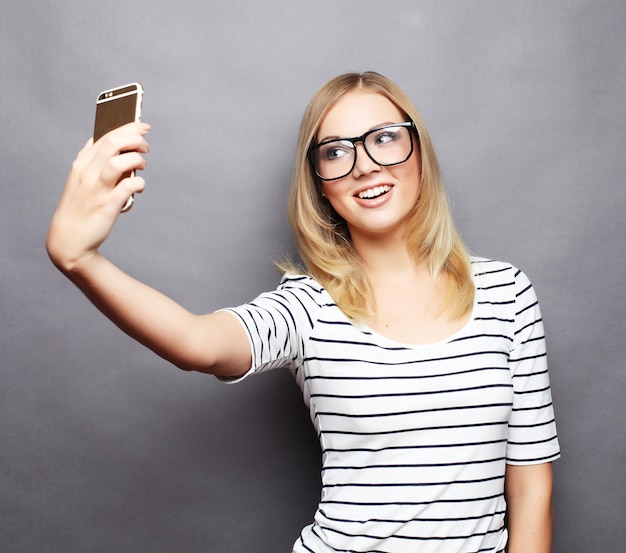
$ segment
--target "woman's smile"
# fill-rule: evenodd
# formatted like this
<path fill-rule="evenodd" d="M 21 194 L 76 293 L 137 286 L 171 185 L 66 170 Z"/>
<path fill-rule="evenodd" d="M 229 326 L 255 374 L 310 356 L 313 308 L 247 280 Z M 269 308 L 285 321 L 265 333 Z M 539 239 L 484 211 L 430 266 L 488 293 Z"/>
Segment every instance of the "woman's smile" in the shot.
<path fill-rule="evenodd" d="M 378 198 L 388 193 L 392 188 L 390 185 L 379 185 L 371 188 L 364 189 L 356 194 L 357 197 L 361 199 L 365 199 L 369 200 Z"/>

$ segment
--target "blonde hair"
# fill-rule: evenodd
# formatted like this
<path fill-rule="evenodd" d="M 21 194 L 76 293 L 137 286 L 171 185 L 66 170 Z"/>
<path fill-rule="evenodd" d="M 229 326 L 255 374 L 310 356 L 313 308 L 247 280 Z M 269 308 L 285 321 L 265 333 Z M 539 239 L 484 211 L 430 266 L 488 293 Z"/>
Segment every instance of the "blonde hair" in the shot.
<path fill-rule="evenodd" d="M 474 291 L 470 268 L 469 256 L 454 226 L 445 191 L 438 162 L 427 130 L 417 109 L 403 91 L 392 81 L 374 72 L 342 74 L 327 83 L 314 95 L 303 115 L 298 141 L 294 171 L 288 205 L 288 214 L 300 256 L 305 265 L 304 271 L 284 262 L 278 267 L 285 272 L 306 272 L 324 287 L 347 316 L 357 320 L 368 317 L 374 310 L 373 294 L 359 257 L 353 248 L 347 227 L 320 193 L 320 182 L 309 163 L 308 152 L 323 119 L 336 102 L 346 94 L 356 89 L 378 93 L 387 98 L 414 123 L 419 137 L 417 150 L 421 158 L 421 190 L 411 218 L 407 249 L 418 259 L 426 259 L 433 277 L 441 278 L 446 287 L 440 314 L 446 313 L 452 318 L 460 317 L 473 307 Z"/>

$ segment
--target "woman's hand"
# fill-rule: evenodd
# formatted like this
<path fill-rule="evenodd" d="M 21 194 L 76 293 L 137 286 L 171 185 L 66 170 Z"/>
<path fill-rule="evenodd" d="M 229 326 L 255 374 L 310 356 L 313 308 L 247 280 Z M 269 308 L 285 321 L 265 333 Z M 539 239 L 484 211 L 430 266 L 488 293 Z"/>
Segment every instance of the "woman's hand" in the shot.
<path fill-rule="evenodd" d="M 126 176 L 132 171 L 145 169 L 146 163 L 142 155 L 150 151 L 145 138 L 151 127 L 144 123 L 130 123 L 108 133 L 95 143 L 90 139 L 79 153 L 72 166 L 65 189 L 49 228 L 46 245 L 51 260 L 64 273 L 72 272 L 81 264 L 93 257 L 109 235 L 123 206 L 131 195 L 143 191 L 145 184 L 144 178 Z"/>

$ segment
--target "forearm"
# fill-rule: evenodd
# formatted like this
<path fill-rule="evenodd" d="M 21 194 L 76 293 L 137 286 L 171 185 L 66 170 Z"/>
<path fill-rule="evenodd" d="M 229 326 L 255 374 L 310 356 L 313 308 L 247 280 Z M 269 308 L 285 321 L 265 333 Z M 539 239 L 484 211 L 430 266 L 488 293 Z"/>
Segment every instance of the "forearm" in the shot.
<path fill-rule="evenodd" d="M 551 553 L 553 520 L 552 499 L 552 479 L 551 464 L 537 466 L 507 467 L 507 487 L 508 525 L 509 537 L 507 553 Z"/>
<path fill-rule="evenodd" d="M 188 311 L 169 298 L 126 274 L 98 253 L 90 259 L 70 268 L 59 267 L 62 271 L 102 313 L 126 333 L 164 358 L 181 368 L 198 370 L 207 369 L 211 362 L 210 357 L 203 358 L 198 352 L 203 350 L 195 345 L 199 342 L 198 336 L 202 329 L 202 319 Z"/>

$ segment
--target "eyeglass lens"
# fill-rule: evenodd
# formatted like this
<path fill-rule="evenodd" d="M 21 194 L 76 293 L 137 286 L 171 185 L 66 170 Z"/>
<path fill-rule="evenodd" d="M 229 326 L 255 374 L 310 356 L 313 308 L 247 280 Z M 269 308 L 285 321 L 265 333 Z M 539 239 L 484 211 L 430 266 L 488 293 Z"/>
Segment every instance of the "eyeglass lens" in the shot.
<path fill-rule="evenodd" d="M 412 144 L 409 126 L 390 125 L 367 132 L 359 139 L 341 139 L 324 142 L 315 148 L 312 159 L 317 174 L 323 179 L 332 180 L 344 177 L 352 171 L 356 162 L 356 148 L 355 143 L 362 140 L 366 152 L 375 163 L 382 166 L 396 165 L 405 162 L 412 152 Z"/>

